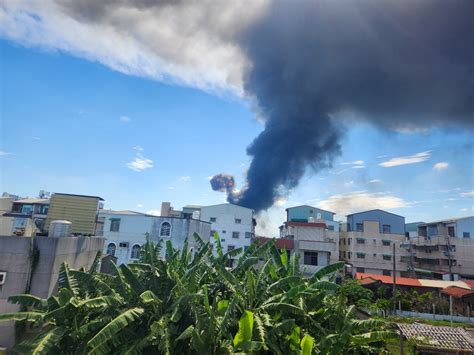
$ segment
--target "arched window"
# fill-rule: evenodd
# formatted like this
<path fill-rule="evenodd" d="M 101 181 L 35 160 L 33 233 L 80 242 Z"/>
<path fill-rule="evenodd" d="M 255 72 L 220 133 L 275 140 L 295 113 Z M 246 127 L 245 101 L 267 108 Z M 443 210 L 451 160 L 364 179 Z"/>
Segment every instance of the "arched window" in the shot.
<path fill-rule="evenodd" d="M 137 244 L 132 247 L 131 255 L 131 259 L 138 259 L 140 255 L 140 251 L 141 249 L 140 245 Z"/>
<path fill-rule="evenodd" d="M 160 232 L 160 236 L 170 236 L 171 230 L 171 224 L 168 222 L 163 222 L 161 225 Z"/>
<path fill-rule="evenodd" d="M 116 249 L 116 245 L 113 243 L 109 243 L 107 247 L 106 254 L 110 255 L 115 256 Z"/>

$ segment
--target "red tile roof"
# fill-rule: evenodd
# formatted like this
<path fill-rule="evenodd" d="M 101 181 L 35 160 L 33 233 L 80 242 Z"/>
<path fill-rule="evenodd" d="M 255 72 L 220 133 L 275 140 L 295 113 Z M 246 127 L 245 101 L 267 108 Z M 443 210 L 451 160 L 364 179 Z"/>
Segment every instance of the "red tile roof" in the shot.
<path fill-rule="evenodd" d="M 361 279 L 367 279 L 378 280 L 385 284 L 393 284 L 393 277 L 391 276 L 387 276 L 375 274 L 357 273 L 356 272 L 355 278 L 360 280 Z M 422 286 L 418 279 L 407 278 L 401 277 L 397 277 L 396 280 L 396 284 L 400 286 L 401 286 L 423 287 Z"/>
<path fill-rule="evenodd" d="M 306 227 L 310 227 L 315 228 L 313 227 L 322 228 L 327 228 L 327 225 L 324 223 L 306 222 L 297 222 L 289 221 L 291 222 L 286 222 L 287 226 L 291 226 Z"/>
<path fill-rule="evenodd" d="M 289 239 L 281 238 L 273 238 L 261 237 L 257 237 L 258 240 L 261 245 L 266 243 L 272 240 L 275 240 L 276 246 L 279 249 L 293 250 L 294 248 L 294 241 Z"/>
<path fill-rule="evenodd" d="M 461 280 L 472 288 L 474 289 L 474 280 Z"/>
<path fill-rule="evenodd" d="M 462 298 L 468 296 L 474 296 L 474 291 L 465 289 L 459 287 L 453 286 L 452 286 L 444 288 L 441 292 L 447 295 L 452 296 L 455 298 Z"/>

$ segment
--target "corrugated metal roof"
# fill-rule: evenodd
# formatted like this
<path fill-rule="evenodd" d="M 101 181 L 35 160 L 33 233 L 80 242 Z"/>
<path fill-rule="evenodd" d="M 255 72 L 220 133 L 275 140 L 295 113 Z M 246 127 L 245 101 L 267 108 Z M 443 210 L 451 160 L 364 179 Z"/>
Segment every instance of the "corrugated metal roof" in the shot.
<path fill-rule="evenodd" d="M 455 286 L 466 289 L 470 290 L 471 288 L 468 284 L 463 281 L 451 281 L 435 280 L 423 279 L 419 279 L 423 287 L 439 288 L 442 289 L 451 286 Z"/>
<path fill-rule="evenodd" d="M 99 209 L 99 214 L 106 214 L 125 215 L 148 215 L 145 213 L 128 210 L 117 210 L 105 209 L 101 209 L 100 211 Z"/>
<path fill-rule="evenodd" d="M 397 327 L 405 338 L 416 340 L 416 348 L 421 349 L 452 350 L 457 351 L 466 351 L 471 354 L 474 350 L 474 340 L 467 331 L 460 327 L 435 326 L 417 323 L 411 324 L 397 323 Z"/>
<path fill-rule="evenodd" d="M 473 296 L 474 294 L 474 290 L 469 290 L 455 286 L 450 286 L 440 291 L 444 294 L 455 297 L 456 298 L 462 298 L 466 296 Z"/>

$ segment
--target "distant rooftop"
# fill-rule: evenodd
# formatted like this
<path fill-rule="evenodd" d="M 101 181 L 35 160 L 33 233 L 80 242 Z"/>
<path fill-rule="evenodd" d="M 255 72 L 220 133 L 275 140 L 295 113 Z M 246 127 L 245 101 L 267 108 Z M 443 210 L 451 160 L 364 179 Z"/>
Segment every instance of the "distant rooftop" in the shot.
<path fill-rule="evenodd" d="M 128 215 L 141 215 L 145 216 L 150 215 L 145 213 L 135 211 L 127 210 L 118 210 L 106 209 L 102 209 L 98 211 L 100 212 L 99 213 L 111 214 Z"/>
<path fill-rule="evenodd" d="M 182 207 L 184 208 L 182 209 L 187 208 L 194 208 L 199 209 L 205 206 L 199 205 L 186 205 Z"/>
<path fill-rule="evenodd" d="M 49 199 L 33 198 L 22 198 L 24 199 L 20 199 L 13 201 L 13 203 L 17 203 L 32 204 L 49 204 L 50 202 L 50 200 Z"/>
<path fill-rule="evenodd" d="M 93 198 L 97 198 L 102 201 L 104 201 L 104 199 L 98 196 L 86 195 L 75 194 L 63 193 L 53 193 L 53 195 L 58 195 L 73 196 L 80 197 Z"/>
<path fill-rule="evenodd" d="M 474 218 L 474 216 L 466 216 L 464 217 L 448 218 L 446 219 L 429 222 L 422 223 L 419 225 L 426 225 L 442 223 L 453 223 L 457 221 L 465 219 Z"/>
<path fill-rule="evenodd" d="M 354 213 L 346 215 L 348 216 L 345 217 L 347 217 L 359 214 L 375 211 L 380 211 L 385 213 L 394 215 L 400 217 L 405 218 L 404 216 L 398 215 L 394 213 L 385 210 L 379 209 L 371 209 L 373 210 L 368 210 Z"/>
<path fill-rule="evenodd" d="M 331 211 L 325 210 L 321 208 L 309 205 L 297 205 L 299 206 L 295 206 L 287 208 L 286 207 L 286 211 L 292 209 L 293 209 L 301 207 L 308 207 L 322 211 L 330 213 L 334 215 L 337 213 Z"/>

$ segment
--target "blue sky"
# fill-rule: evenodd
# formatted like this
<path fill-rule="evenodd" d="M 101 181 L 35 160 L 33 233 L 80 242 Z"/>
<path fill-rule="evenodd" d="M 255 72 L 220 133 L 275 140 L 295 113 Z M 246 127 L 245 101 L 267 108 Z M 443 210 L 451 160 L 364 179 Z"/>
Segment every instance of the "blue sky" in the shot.
<path fill-rule="evenodd" d="M 125 74 L 96 62 L 79 58 L 60 51 L 25 46 L 3 39 L 1 45 L 1 190 L 26 196 L 35 196 L 41 188 L 47 191 L 99 195 L 105 199 L 107 208 L 147 211 L 159 210 L 161 201 L 170 201 L 177 209 L 186 204 L 210 204 L 224 202 L 224 194 L 210 190 L 208 177 L 219 172 L 234 174 L 240 187 L 249 162 L 245 149 L 263 128 L 249 104 L 235 95 L 211 92 Z M 473 144 L 472 134 L 462 129 L 393 132 L 381 131 L 362 123 L 341 122 L 346 133 L 342 143 L 342 156 L 333 162 L 333 168 L 318 172 L 309 171 L 299 185 L 274 207 L 260 216 L 260 232 L 275 236 L 285 208 L 296 204 L 311 204 L 336 211 L 340 219 L 348 212 L 379 207 L 406 216 L 406 222 L 469 215 L 473 214 L 474 179 Z"/>

